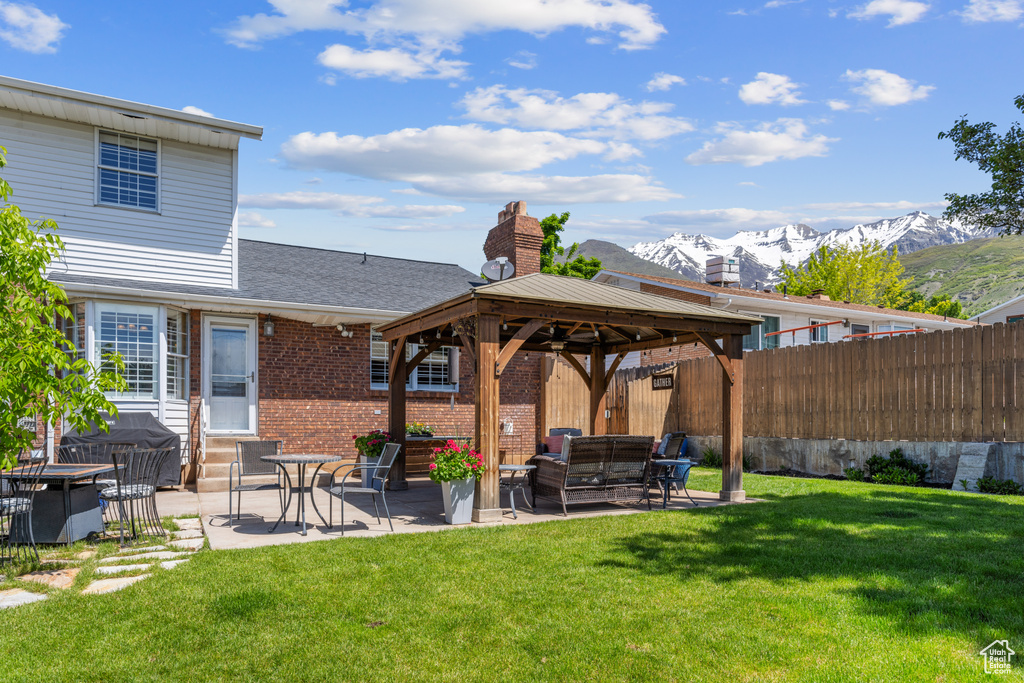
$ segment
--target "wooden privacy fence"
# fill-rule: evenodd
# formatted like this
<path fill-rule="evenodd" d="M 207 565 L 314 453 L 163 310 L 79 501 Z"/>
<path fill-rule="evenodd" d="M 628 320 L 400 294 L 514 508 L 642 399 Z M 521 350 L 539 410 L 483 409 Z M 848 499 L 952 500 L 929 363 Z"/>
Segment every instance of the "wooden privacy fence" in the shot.
<path fill-rule="evenodd" d="M 744 436 L 822 439 L 937 441 L 1024 441 L 1024 324 L 1014 323 L 857 341 L 800 346 L 744 353 Z M 613 407 L 609 432 L 658 435 L 679 429 L 698 435 L 721 434 L 721 367 L 714 358 L 687 361 L 661 372 L 673 375 L 674 387 L 671 391 L 654 390 L 650 377 L 620 380 L 618 372 L 609 392 L 609 405 Z"/>

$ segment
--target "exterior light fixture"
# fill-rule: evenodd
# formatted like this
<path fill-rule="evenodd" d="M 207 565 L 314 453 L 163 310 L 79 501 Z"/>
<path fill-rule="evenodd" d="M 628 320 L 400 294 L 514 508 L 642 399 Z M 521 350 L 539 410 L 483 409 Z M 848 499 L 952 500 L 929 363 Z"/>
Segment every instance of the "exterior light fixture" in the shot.
<path fill-rule="evenodd" d="M 677 341 L 677 335 L 673 335 L 672 339 L 673 343 L 676 343 Z"/>
<path fill-rule="evenodd" d="M 641 336 L 639 330 L 636 335 L 636 340 L 639 341 L 641 340 Z"/>
<path fill-rule="evenodd" d="M 272 320 L 270 315 L 268 315 L 263 327 L 263 333 L 265 337 L 273 337 L 275 333 L 275 326 Z"/>
<path fill-rule="evenodd" d="M 436 334 L 436 338 L 439 339 L 441 338 L 441 329 L 440 326 L 437 330 Z"/>
<path fill-rule="evenodd" d="M 564 350 L 565 346 L 565 342 L 560 340 L 553 340 L 551 343 L 551 347 L 553 351 L 559 353 Z"/>

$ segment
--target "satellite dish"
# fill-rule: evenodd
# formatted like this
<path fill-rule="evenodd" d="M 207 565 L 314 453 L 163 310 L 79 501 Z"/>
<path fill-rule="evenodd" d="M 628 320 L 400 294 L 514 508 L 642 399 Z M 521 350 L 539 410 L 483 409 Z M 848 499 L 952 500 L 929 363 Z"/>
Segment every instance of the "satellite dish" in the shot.
<path fill-rule="evenodd" d="M 515 272 L 515 266 L 504 257 L 500 257 L 493 260 L 488 261 L 481 267 L 481 274 L 490 281 L 499 281 L 511 278 Z"/>

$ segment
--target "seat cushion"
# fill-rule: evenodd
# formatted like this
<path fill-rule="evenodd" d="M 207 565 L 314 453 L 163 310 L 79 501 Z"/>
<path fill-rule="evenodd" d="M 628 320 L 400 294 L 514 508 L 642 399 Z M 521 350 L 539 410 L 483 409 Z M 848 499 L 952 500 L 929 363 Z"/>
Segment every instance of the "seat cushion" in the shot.
<path fill-rule="evenodd" d="M 561 454 L 564 439 L 564 435 L 560 435 L 556 436 L 551 436 L 543 437 L 543 441 L 546 454 L 552 454 L 556 456 Z"/>
<path fill-rule="evenodd" d="M 99 494 L 100 498 L 106 500 L 135 500 L 145 498 L 153 495 L 154 491 L 154 487 L 150 485 L 137 484 L 135 485 L 124 485 L 119 488 L 115 486 L 104 489 Z"/>

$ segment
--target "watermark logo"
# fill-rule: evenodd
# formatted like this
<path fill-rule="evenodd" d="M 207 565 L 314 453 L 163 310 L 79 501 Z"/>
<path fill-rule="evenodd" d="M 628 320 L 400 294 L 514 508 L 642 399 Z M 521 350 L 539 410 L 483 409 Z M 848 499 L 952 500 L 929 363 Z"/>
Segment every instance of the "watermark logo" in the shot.
<path fill-rule="evenodd" d="M 1010 647 L 1007 640 L 996 640 L 983 649 L 979 654 L 985 658 L 985 673 L 990 674 L 1005 674 L 1011 672 L 1011 657 L 1016 654 Z"/>

